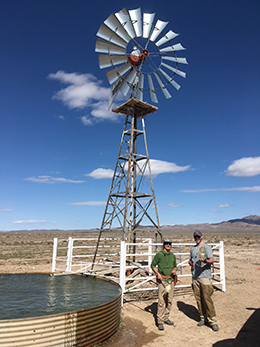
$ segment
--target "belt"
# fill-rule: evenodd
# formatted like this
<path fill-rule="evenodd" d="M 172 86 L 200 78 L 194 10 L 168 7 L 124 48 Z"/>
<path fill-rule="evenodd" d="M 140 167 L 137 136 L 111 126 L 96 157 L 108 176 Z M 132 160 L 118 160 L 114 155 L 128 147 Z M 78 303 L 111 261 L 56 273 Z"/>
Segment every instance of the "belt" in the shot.
<path fill-rule="evenodd" d="M 172 276 L 168 276 L 160 275 L 163 277 L 161 278 L 174 279 L 174 284 L 175 286 L 177 282 L 177 275 L 174 275 L 174 278 Z"/>

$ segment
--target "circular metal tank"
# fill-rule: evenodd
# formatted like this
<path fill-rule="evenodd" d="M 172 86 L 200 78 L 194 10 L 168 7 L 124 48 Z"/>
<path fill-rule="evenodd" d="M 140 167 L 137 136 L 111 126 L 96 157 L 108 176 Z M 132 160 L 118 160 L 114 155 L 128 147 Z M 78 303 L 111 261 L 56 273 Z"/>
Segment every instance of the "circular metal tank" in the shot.
<path fill-rule="evenodd" d="M 118 284 L 112 283 L 115 287 L 115 298 L 104 303 L 93 307 L 80 309 L 72 311 L 55 314 L 24 318 L 0 320 L 0 347 L 28 347 L 32 346 L 41 347 L 50 347 L 93 346 L 103 341 L 112 335 L 117 329 L 120 323 L 121 315 L 121 290 Z M 95 280 L 99 282 L 99 285 L 105 287 L 107 281 L 103 280 Z"/>

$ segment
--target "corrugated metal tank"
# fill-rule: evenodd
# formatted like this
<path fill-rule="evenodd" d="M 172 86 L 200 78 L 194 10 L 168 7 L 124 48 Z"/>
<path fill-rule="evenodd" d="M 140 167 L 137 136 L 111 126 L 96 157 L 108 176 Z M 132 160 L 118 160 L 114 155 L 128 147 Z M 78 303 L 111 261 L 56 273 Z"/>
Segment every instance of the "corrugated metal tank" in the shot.
<path fill-rule="evenodd" d="M 16 319 L 0 320 L 0 347 L 28 347 L 32 346 L 41 347 L 50 347 L 93 346 L 111 336 L 117 329 L 120 323 L 121 315 L 121 290 L 119 295 L 114 299 L 102 305 L 91 308 L 68 312 L 60 314 L 20 319 Z"/>

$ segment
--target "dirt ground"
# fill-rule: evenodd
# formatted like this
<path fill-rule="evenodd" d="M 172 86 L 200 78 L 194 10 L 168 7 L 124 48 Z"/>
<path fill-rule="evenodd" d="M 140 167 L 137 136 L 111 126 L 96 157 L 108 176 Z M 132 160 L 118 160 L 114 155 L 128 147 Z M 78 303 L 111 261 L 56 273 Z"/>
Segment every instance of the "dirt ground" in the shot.
<path fill-rule="evenodd" d="M 165 325 L 165 331 L 159 331 L 156 325 L 157 300 L 156 295 L 151 298 L 136 299 L 126 296 L 122 312 L 122 326 L 111 338 L 100 345 L 107 347 L 115 347 L 148 346 L 152 347 L 163 346 L 188 346 L 212 346 L 216 347 L 237 346 L 260 347 L 260 342 L 260 234 L 222 234 L 217 238 L 224 241 L 225 255 L 226 287 L 226 293 L 216 289 L 213 295 L 213 299 L 215 306 L 220 330 L 214 333 L 208 326 L 197 327 L 197 322 L 199 318 L 194 297 L 191 289 L 176 290 L 172 311 L 170 317 L 175 323 L 174 327 Z M 17 251 L 23 241 L 22 249 L 25 250 L 27 244 L 26 237 L 15 236 L 21 241 L 14 241 L 14 237 L 0 234 L 1 255 L 0 260 L 0 273 L 45 272 L 51 272 L 52 235 L 42 237 L 33 235 L 30 239 L 31 247 L 27 248 L 31 251 L 31 257 L 26 253 L 25 258 Z M 211 235 L 204 234 L 204 240 L 210 242 L 214 241 Z M 39 247 L 42 247 L 42 254 L 38 258 L 39 252 Z M 12 254 L 19 254 L 19 257 L 12 257 Z M 183 241 L 187 241 L 186 235 Z"/>

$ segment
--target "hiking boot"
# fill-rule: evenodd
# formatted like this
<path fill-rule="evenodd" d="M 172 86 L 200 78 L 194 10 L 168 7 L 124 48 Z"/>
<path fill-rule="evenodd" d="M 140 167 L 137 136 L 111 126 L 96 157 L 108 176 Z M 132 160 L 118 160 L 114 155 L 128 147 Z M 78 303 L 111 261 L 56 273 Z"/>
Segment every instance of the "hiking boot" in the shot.
<path fill-rule="evenodd" d="M 218 330 L 219 332 L 219 328 L 217 324 L 213 324 L 211 327 L 213 331 L 217 332 Z"/>
<path fill-rule="evenodd" d="M 158 329 L 160 330 L 164 330 L 164 325 L 161 323 L 158 324 Z"/>
<path fill-rule="evenodd" d="M 197 324 L 198 327 L 204 326 L 205 324 L 205 320 L 200 320 Z"/>
<path fill-rule="evenodd" d="M 175 323 L 170 320 L 168 318 L 164 323 L 168 325 L 169 325 L 173 326 L 174 324 Z"/>

